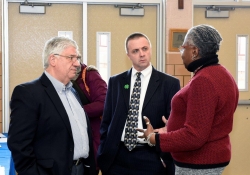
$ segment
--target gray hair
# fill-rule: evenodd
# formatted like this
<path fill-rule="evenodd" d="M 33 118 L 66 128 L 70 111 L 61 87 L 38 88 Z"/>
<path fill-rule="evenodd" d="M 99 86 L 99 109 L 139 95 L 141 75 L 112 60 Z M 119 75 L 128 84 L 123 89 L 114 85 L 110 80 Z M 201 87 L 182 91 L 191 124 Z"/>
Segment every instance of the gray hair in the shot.
<path fill-rule="evenodd" d="M 125 52 L 128 53 L 128 49 L 127 44 L 128 46 L 128 41 L 132 40 L 133 39 L 143 37 L 147 39 L 149 43 L 151 49 L 151 43 L 149 39 L 146 35 L 142 33 L 136 32 L 137 33 L 133 33 L 128 36 L 125 40 Z"/>
<path fill-rule="evenodd" d="M 187 34 L 185 38 L 185 42 L 189 44 L 189 45 L 193 45 L 199 49 L 199 54 L 202 58 L 203 57 L 209 54 L 215 54 L 219 51 L 220 43 L 222 40 L 222 38 L 220 34 L 214 27 L 207 25 L 201 24 L 203 25 L 199 25 L 195 26 L 188 30 Z"/>
<path fill-rule="evenodd" d="M 65 37 L 54 37 L 50 39 L 49 39 L 45 44 L 42 56 L 43 59 L 44 69 L 48 68 L 49 64 L 48 60 L 51 54 L 59 54 L 64 51 L 64 50 L 70 46 L 74 46 L 72 47 L 76 48 L 77 52 L 79 52 L 77 43 L 73 40 L 69 38 Z"/>

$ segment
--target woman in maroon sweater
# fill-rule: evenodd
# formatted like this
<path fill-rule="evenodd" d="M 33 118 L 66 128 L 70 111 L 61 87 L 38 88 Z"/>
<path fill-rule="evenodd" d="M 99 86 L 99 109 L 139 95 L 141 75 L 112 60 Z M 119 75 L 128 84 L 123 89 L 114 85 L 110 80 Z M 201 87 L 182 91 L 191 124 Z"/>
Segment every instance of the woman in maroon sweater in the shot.
<path fill-rule="evenodd" d="M 97 150 L 100 143 L 100 125 L 104 107 L 104 103 L 106 95 L 107 89 L 107 85 L 106 83 L 102 78 L 97 69 L 93 66 L 88 66 L 82 63 L 81 64 L 81 68 L 78 76 L 76 80 L 74 81 L 73 82 L 73 86 L 79 94 L 81 102 L 85 111 L 86 112 L 90 122 L 93 138 L 94 154 L 96 158 L 96 156 Z M 97 165 L 97 174 L 99 173 L 99 169 Z"/>
<path fill-rule="evenodd" d="M 143 136 L 148 140 L 149 145 L 155 145 L 157 149 L 166 152 L 171 152 L 176 166 L 176 175 L 186 174 L 199 175 L 210 174 L 215 175 L 219 175 L 229 163 L 231 156 L 231 147 L 229 134 L 232 130 L 233 122 L 233 116 L 237 106 L 239 93 L 238 88 L 233 77 L 222 65 L 218 64 L 219 60 L 216 54 L 219 49 L 220 43 L 223 40 L 217 30 L 210 26 L 206 25 L 198 25 L 189 30 L 180 49 L 181 55 L 185 68 L 189 71 L 194 73 L 194 75 L 188 84 L 184 87 L 173 97 L 171 107 L 172 110 L 167 125 L 167 132 L 163 132 L 163 129 L 153 130 L 149 120 L 145 116 L 145 120 L 148 126 Z M 153 133 L 157 131 L 159 133 Z"/>

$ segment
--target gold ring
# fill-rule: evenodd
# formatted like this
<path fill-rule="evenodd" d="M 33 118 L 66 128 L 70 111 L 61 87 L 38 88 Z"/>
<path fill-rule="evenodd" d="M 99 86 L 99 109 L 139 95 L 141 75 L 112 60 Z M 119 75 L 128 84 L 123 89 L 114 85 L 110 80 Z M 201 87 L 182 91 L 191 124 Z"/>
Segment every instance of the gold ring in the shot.
<path fill-rule="evenodd" d="M 148 122 L 146 122 L 146 125 L 151 124 Z"/>

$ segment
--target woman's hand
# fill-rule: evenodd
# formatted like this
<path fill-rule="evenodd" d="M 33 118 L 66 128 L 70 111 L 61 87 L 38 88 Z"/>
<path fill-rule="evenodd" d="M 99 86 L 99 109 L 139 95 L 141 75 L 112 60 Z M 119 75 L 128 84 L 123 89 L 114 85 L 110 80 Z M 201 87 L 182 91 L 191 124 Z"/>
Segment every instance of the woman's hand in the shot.
<path fill-rule="evenodd" d="M 167 131 L 167 124 L 168 120 L 164 117 L 166 116 L 162 116 L 162 120 L 165 124 L 165 126 L 161 128 L 157 129 L 154 130 L 154 132 L 161 134 L 162 133 L 166 133 Z"/>
<path fill-rule="evenodd" d="M 167 120 L 164 115 L 163 117 L 162 115 L 162 120 L 165 124 L 165 127 L 164 127 L 157 129 L 153 129 L 152 125 L 150 124 L 150 120 L 145 116 L 143 116 L 145 123 L 146 121 L 147 128 L 146 130 L 137 128 L 137 132 L 138 131 L 143 133 L 143 135 L 137 137 L 141 138 L 145 138 L 150 146 L 154 146 L 155 144 L 155 133 L 157 133 L 158 131 L 159 134 L 164 133 L 168 132 L 167 131 Z"/>
<path fill-rule="evenodd" d="M 137 131 L 144 133 L 143 135 L 137 137 L 141 138 L 145 138 L 147 141 L 147 138 L 149 134 L 154 132 L 154 130 L 151 124 L 150 125 L 150 120 L 145 116 L 143 116 L 145 122 L 147 126 L 147 129 L 146 130 L 137 128 Z"/>

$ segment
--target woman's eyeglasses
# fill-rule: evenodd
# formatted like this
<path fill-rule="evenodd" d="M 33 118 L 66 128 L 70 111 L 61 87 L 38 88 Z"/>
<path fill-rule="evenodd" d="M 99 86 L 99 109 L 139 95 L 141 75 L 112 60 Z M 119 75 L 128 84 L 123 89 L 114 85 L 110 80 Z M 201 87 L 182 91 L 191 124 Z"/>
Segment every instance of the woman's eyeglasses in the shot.
<path fill-rule="evenodd" d="M 190 46 L 197 47 L 193 45 L 182 45 L 178 47 L 179 50 L 182 55 L 183 53 L 186 48 L 186 47 Z"/>

